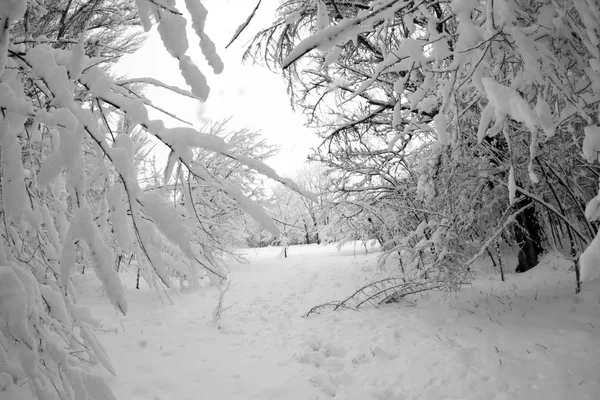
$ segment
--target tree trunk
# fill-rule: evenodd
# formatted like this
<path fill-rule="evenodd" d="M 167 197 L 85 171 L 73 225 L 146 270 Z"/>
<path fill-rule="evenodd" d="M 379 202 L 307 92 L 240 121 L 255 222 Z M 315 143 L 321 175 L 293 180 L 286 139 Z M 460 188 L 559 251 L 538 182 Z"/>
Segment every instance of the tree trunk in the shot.
<path fill-rule="evenodd" d="M 519 226 L 515 228 L 515 236 L 519 245 L 518 260 L 518 264 L 515 272 L 520 273 L 525 272 L 533 268 L 538 264 L 539 258 L 543 250 L 542 245 L 542 233 L 540 224 L 535 213 L 535 208 L 531 206 L 518 215 L 516 219 Z M 523 206 L 532 203 L 532 199 L 525 198 L 519 203 Z"/>
<path fill-rule="evenodd" d="M 315 238 L 317 245 L 320 245 L 321 243 L 320 237 L 319 236 L 318 225 L 315 217 L 311 215 L 311 216 L 313 220 L 313 224 L 315 231 Z"/>
<path fill-rule="evenodd" d="M 317 231 L 315 235 L 317 245 L 320 245 L 321 243 L 321 242 L 318 231 Z"/>
<path fill-rule="evenodd" d="M 306 245 L 310 245 L 310 234 L 308 226 L 306 223 L 307 222 L 303 222 L 305 230 L 305 237 Z"/>

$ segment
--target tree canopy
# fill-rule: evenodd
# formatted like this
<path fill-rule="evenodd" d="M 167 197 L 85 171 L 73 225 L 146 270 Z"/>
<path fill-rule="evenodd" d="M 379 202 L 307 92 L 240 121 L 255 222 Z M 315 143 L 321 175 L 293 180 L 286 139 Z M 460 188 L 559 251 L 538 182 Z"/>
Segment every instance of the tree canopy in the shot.
<path fill-rule="evenodd" d="M 166 128 L 162 121 L 150 118 L 147 108 L 155 105 L 141 93 L 144 85 L 157 85 L 203 102 L 211 92 L 205 76 L 187 54 L 189 42 L 185 27 L 190 22 L 209 67 L 218 75 L 224 66 L 204 28 L 207 12 L 199 0 L 185 1 L 186 18 L 173 1 L 138 0 L 45 1 L 1 0 L 0 5 L 0 145 L 1 177 L 0 278 L 0 392 L 10 385 L 26 385 L 38 399 L 113 399 L 107 383 L 90 367 L 99 363 L 114 375 L 115 371 L 92 329 L 99 324 L 78 301 L 77 289 L 70 278 L 75 271 L 93 270 L 113 306 L 124 315 L 129 310 L 118 269 L 133 267 L 149 286 L 161 291 L 175 289 L 173 277 L 183 277 L 196 288 L 202 275 L 222 291 L 228 275 L 218 256 L 228 249 L 227 229 L 219 230 L 226 218 L 229 229 L 234 215 L 245 212 L 276 236 L 280 231 L 257 200 L 252 183 L 258 173 L 306 194 L 297 184 L 280 176 L 261 161 L 274 152 L 255 133 L 245 130 L 227 133 L 220 126 Z M 155 26 L 168 53 L 175 58 L 188 88 L 173 87 L 151 79 L 114 79 L 110 66 L 121 56 L 135 51 L 142 45 L 143 33 Z M 142 133 L 153 136 L 171 153 L 162 175 L 151 185 L 140 186 L 140 154 L 144 154 Z"/>
<path fill-rule="evenodd" d="M 542 247 L 553 248 L 565 237 L 570 238 L 571 258 L 575 261 L 596 235 L 598 169 L 597 165 L 598 109 L 600 102 L 599 31 L 600 9 L 595 2 L 577 1 L 565 4 L 549 0 L 529 1 L 488 1 L 466 0 L 442 1 L 371 1 L 307 0 L 282 2 L 275 23 L 257 34 L 246 54 L 274 69 L 283 69 L 294 104 L 302 110 L 323 141 L 312 157 L 336 171 L 333 181 L 340 205 L 351 203 L 356 209 L 353 218 L 367 221 L 379 215 L 381 234 L 391 252 L 405 249 L 432 252 L 434 266 L 453 254 L 451 263 L 467 262 L 464 244 L 473 243 L 473 254 L 502 236 L 521 247 L 518 270 L 534 267 Z M 591 263 L 581 264 L 588 275 L 597 270 Z M 444 234 L 434 239 L 441 226 Z"/>

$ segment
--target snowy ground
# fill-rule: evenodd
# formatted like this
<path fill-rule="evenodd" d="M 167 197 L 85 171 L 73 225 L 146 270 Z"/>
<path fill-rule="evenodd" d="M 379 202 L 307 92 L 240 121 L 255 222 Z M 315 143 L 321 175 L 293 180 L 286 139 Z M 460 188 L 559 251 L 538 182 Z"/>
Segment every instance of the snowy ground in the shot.
<path fill-rule="evenodd" d="M 249 265 L 231 264 L 233 283 L 225 302 L 230 306 L 218 327 L 211 322 L 215 301 L 213 289 L 174 295 L 174 305 L 163 304 L 150 291 L 128 289 L 129 316 L 117 316 L 102 296 L 97 282 L 77 276 L 79 286 L 88 286 L 86 301 L 103 321 L 105 331 L 97 332 L 119 374 L 108 381 L 119 399 L 144 400 L 316 399 L 381 400 L 412 399 L 600 399 L 600 284 L 589 284 L 581 295 L 574 295 L 574 277 L 562 261 L 551 255 L 545 258 L 543 264 L 525 274 L 508 274 L 508 282 L 500 282 L 498 274 L 484 267 L 474 284 L 448 299 L 436 292 L 414 297 L 410 301 L 359 311 L 329 311 L 307 318 L 300 317 L 314 305 L 346 296 L 376 273 L 376 254 L 365 255 L 360 247 L 348 247 L 339 252 L 332 246 L 291 247 L 289 259 L 278 259 L 279 248 L 242 251 L 253 262 Z"/>

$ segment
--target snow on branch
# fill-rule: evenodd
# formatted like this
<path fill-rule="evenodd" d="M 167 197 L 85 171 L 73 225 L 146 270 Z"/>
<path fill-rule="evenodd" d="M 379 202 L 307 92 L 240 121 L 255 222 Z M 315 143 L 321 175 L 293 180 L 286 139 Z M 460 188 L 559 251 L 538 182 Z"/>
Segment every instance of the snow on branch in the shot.
<path fill-rule="evenodd" d="M 235 154 L 225 151 L 223 154 L 257 171 L 267 177 L 279 182 L 283 185 L 314 202 L 318 201 L 317 195 L 302 188 L 295 182 L 292 179 L 284 178 L 277 174 L 275 170 L 267 165 L 260 161 L 241 154 Z"/>
<path fill-rule="evenodd" d="M 402 2 L 398 0 L 391 0 L 380 7 L 369 12 L 364 15 L 353 18 L 344 19 L 336 25 L 330 26 L 314 34 L 300 42 L 287 56 L 283 62 L 282 68 L 285 69 L 309 52 L 315 49 L 323 51 L 327 51 L 331 49 L 336 45 L 343 44 L 348 41 L 353 39 L 362 32 L 371 29 L 375 23 L 388 17 L 409 4 L 408 2 Z"/>
<path fill-rule="evenodd" d="M 140 84 L 147 84 L 155 86 L 166 89 L 183 96 L 195 99 L 200 99 L 193 95 L 190 91 L 180 88 L 176 86 L 166 84 L 156 79 L 148 77 L 144 77 L 142 78 L 130 78 L 123 80 L 119 80 L 114 82 L 115 85 L 124 86 L 137 83 Z"/>
<path fill-rule="evenodd" d="M 388 278 L 377 280 L 361 287 L 352 294 L 343 300 L 339 301 L 333 301 L 312 307 L 303 317 L 307 317 L 320 312 L 325 309 L 330 308 L 336 311 L 342 309 L 348 309 L 357 310 L 364 305 L 370 305 L 374 307 L 393 302 L 397 302 L 399 299 L 426 291 L 444 289 L 449 285 L 445 282 L 440 282 L 433 280 L 429 280 L 420 282 L 416 281 L 408 281 L 403 277 L 397 277 L 393 276 Z"/>
<path fill-rule="evenodd" d="M 465 262 L 464 266 L 470 266 L 485 253 L 488 248 L 495 242 L 510 225 L 516 222 L 516 217 L 528 208 L 534 204 L 530 203 L 522 207 L 518 210 L 512 214 L 508 216 L 499 228 L 495 230 L 493 234 L 489 236 L 485 243 L 481 246 L 479 251 L 467 261 Z"/>
<path fill-rule="evenodd" d="M 262 1 L 263 0 L 259 0 L 254 8 L 251 13 L 241 25 L 237 28 L 232 37 L 228 43 L 224 48 L 228 48 L 239 36 L 250 23 L 254 17 Z"/>
<path fill-rule="evenodd" d="M 306 197 L 315 200 L 315 195 L 304 190 L 291 180 L 280 176 L 271 168 L 262 162 L 241 154 L 234 154 L 228 150 L 226 142 L 221 138 L 214 135 L 203 133 L 195 129 L 188 127 L 166 128 L 161 121 L 150 120 L 143 104 L 138 100 L 125 97 L 110 90 L 104 85 L 98 85 L 97 81 L 104 81 L 107 77 L 98 67 L 94 67 L 83 73 L 80 81 L 89 88 L 93 95 L 99 98 L 124 112 L 131 120 L 143 127 L 171 149 L 175 157 L 185 163 L 186 167 L 197 174 L 197 169 L 191 165 L 191 149 L 199 147 L 212 152 L 218 153 L 236 160 L 266 176 L 279 182 Z M 230 185 L 219 185 L 219 187 L 237 201 L 240 206 L 259 223 L 267 228 L 274 234 L 278 235 L 278 230 L 261 207 L 253 201 L 243 195 L 241 191 Z M 174 160 L 170 158 L 171 165 Z"/>

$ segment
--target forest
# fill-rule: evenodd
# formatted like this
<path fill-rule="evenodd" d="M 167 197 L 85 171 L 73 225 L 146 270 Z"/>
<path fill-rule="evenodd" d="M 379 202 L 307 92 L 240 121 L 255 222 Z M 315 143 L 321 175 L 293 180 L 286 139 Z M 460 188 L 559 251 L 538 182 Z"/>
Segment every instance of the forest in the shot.
<path fill-rule="evenodd" d="M 207 27 L 213 2 L 195 0 L 0 0 L 0 399 L 100 400 L 122 398 L 198 399 L 196 389 L 145 389 L 132 396 L 118 379 L 125 339 L 146 351 L 152 344 L 125 329 L 128 323 L 143 331 L 143 312 L 156 313 L 156 325 L 162 325 L 161 307 L 174 307 L 182 319 L 201 313 L 207 317 L 199 331 L 226 354 L 233 347 L 222 336 L 260 335 L 259 320 L 275 333 L 263 340 L 265 354 L 282 357 L 282 336 L 303 341 L 290 358 L 319 372 L 311 378 L 276 387 L 262 387 L 239 393 L 210 392 L 207 398 L 233 399 L 568 398 L 590 398 L 600 390 L 600 314 L 600 193 L 600 4 L 593 0 L 280 0 L 268 25 L 256 21 L 265 6 L 261 0 L 244 5 L 246 18 L 217 21 L 233 31 L 227 47 L 216 46 Z M 255 63 L 278 74 L 285 83 L 290 104 L 320 141 L 293 176 L 282 175 L 268 164 L 279 150 L 254 129 L 232 127 L 226 119 L 200 124 L 154 102 L 145 92 L 152 86 L 201 104 L 211 97 L 212 78 L 227 68 L 220 55 L 247 37 L 242 63 Z M 413 364 L 431 346 L 420 339 L 436 331 L 425 322 L 429 315 L 438 331 L 471 329 L 458 339 L 437 339 L 452 349 L 453 365 L 478 365 L 490 376 L 452 375 L 438 363 L 414 370 L 439 378 L 429 390 L 425 381 L 399 381 L 389 373 L 408 364 L 370 367 L 371 363 L 400 363 L 399 335 L 414 341 Z M 186 86 L 178 86 L 153 78 L 133 78 L 116 71 L 120 60 L 142 49 L 148 34 L 157 34 Z M 519 365 L 521 354 L 495 331 L 483 340 L 470 336 L 483 330 L 481 321 L 490 322 L 508 338 L 526 331 L 522 352 L 553 349 L 558 353 L 523 361 L 538 369 L 550 362 L 566 366 L 525 376 L 496 371 L 506 363 Z M 328 315 L 349 331 L 369 323 L 390 340 L 378 345 L 363 331 L 365 354 L 349 353 L 359 342 L 334 342 L 337 328 Z M 380 331 L 396 314 L 406 313 L 415 329 Z M 472 359 L 475 343 L 493 351 L 494 365 Z M 525 389 L 504 382 L 547 379 L 562 384 L 534 384 Z M 218 354 L 223 370 L 249 361 Z M 299 372 L 277 373 L 275 364 L 260 361 L 283 382 Z M 470 312 L 453 324 L 448 315 L 457 309 Z M 479 380 L 504 379 L 491 391 Z M 187 328 L 172 320 L 175 332 Z M 169 333 L 152 333 L 154 342 Z M 528 323 L 522 316 L 537 313 Z"/>

